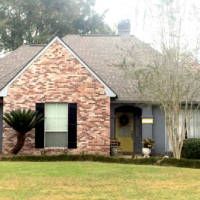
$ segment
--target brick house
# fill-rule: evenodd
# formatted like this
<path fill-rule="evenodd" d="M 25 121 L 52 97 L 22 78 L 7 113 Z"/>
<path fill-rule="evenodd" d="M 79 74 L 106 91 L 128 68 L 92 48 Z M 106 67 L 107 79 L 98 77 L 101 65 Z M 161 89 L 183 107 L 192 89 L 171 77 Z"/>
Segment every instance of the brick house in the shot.
<path fill-rule="evenodd" d="M 131 81 L 125 75 L 123 70 L 115 65 L 120 64 L 125 56 L 128 49 L 134 51 L 135 57 L 135 63 L 138 65 L 146 65 L 156 59 L 157 52 L 148 45 L 142 42 L 133 36 L 69 35 L 61 39 L 56 37 L 46 45 L 23 45 L 0 60 L 0 151 L 7 154 L 13 146 L 16 139 L 14 131 L 5 124 L 2 120 L 2 113 L 16 109 L 23 108 L 35 110 L 43 114 L 45 119 L 43 123 L 34 130 L 28 133 L 25 144 L 20 154 L 39 154 L 44 151 L 50 154 L 69 152 L 74 154 L 79 153 L 110 155 L 110 147 L 113 141 L 118 141 L 120 145 L 119 148 L 122 153 L 131 153 L 140 154 L 142 150 L 142 139 L 147 138 L 151 138 L 155 140 L 155 146 L 154 153 L 159 154 L 165 154 L 169 149 L 169 145 L 165 127 L 164 114 L 158 105 L 150 104 L 148 100 L 142 99 L 139 97 Z"/>

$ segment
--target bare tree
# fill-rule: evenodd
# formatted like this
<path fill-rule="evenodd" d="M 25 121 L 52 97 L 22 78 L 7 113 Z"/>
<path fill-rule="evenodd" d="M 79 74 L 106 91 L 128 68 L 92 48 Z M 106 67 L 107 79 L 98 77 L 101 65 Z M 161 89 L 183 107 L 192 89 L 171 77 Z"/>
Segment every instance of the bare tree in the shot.
<path fill-rule="evenodd" d="M 159 51 L 150 64 L 145 66 L 140 66 L 134 63 L 134 53 L 130 51 L 128 55 L 130 55 L 124 59 L 122 66 L 126 73 L 131 78 L 133 86 L 143 99 L 149 100 L 153 103 L 156 103 L 160 105 L 164 111 L 166 128 L 174 157 L 180 160 L 183 143 L 186 134 L 189 130 L 188 123 L 191 118 L 192 109 L 199 109 L 200 91 L 200 69 L 198 61 L 188 49 L 183 37 L 181 28 L 182 26 L 182 18 L 174 12 L 177 16 L 173 17 L 173 4 L 168 3 L 164 9 L 165 15 L 162 20 L 164 25 L 161 29 L 161 39 Z M 193 42 L 195 44 L 194 39 Z"/>
<path fill-rule="evenodd" d="M 172 147 L 174 157 L 180 159 L 183 142 L 185 138 L 186 132 L 189 131 L 189 127 L 186 126 L 186 121 L 188 125 L 191 117 L 191 113 L 193 109 L 198 109 L 199 105 L 200 93 L 200 68 L 196 61 L 193 57 L 185 52 L 180 52 L 180 49 L 170 49 L 163 47 L 162 51 L 162 55 L 158 56 L 156 60 L 152 64 L 145 66 L 141 67 L 132 63 L 127 64 L 126 62 L 123 63 L 123 67 L 129 77 L 133 80 L 132 83 L 136 90 L 142 97 L 142 98 L 157 104 L 161 105 L 162 109 L 164 110 L 165 116 L 166 129 L 168 134 L 170 143 Z"/>

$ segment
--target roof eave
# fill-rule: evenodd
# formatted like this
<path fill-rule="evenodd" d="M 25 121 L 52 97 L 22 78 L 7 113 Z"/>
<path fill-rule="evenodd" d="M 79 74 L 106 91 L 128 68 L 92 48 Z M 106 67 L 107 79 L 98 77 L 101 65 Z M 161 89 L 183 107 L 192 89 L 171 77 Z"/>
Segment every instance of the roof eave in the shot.
<path fill-rule="evenodd" d="M 50 46 L 57 40 L 64 46 L 66 50 L 70 52 L 80 63 L 82 65 L 89 71 L 91 75 L 103 85 L 105 90 L 106 96 L 113 98 L 116 98 L 117 96 L 114 91 L 107 86 L 96 73 L 89 68 L 84 61 L 82 61 L 78 55 L 62 40 L 58 37 L 57 36 L 48 43 L 50 44 L 48 44 L 26 65 L 25 65 L 21 71 L 17 73 L 18 74 L 6 84 L 0 91 L 0 97 L 4 97 L 7 96 L 9 86 L 20 76 L 21 76 L 26 69 L 31 65 L 32 65 L 35 60 L 38 59 L 41 54 Z"/>

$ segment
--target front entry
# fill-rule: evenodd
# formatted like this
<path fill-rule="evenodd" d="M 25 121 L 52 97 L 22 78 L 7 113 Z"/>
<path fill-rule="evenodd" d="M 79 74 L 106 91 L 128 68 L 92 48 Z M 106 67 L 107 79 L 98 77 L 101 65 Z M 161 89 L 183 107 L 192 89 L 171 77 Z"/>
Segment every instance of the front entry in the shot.
<path fill-rule="evenodd" d="M 133 143 L 134 145 L 133 136 L 134 132 L 133 113 L 129 112 L 117 112 L 116 115 L 116 124 L 115 135 L 116 139 L 119 143 L 119 150 L 123 153 L 133 153 L 133 148 L 134 150 Z"/>

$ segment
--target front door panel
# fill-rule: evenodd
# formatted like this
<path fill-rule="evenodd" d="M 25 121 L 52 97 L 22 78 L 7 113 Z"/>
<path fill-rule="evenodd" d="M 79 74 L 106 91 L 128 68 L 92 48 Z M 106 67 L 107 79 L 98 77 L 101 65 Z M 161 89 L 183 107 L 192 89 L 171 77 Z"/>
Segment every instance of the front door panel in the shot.
<path fill-rule="evenodd" d="M 116 114 L 116 138 L 117 140 L 120 144 L 119 148 L 121 152 L 133 153 L 133 136 L 134 132 L 133 121 L 133 113 L 125 112 L 119 112 L 117 113 Z"/>

